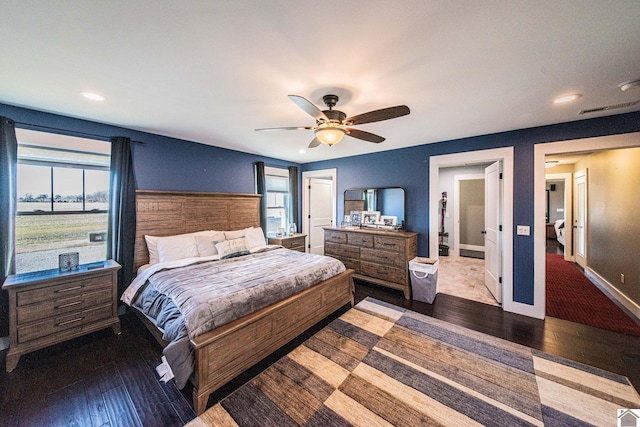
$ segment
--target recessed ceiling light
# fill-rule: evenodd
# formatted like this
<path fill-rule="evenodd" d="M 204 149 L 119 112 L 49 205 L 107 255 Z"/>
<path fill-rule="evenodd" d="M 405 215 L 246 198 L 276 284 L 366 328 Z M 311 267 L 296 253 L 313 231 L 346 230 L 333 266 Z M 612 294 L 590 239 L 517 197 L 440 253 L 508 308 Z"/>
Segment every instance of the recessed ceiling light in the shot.
<path fill-rule="evenodd" d="M 583 95 L 579 94 L 570 94 L 568 95 L 564 95 L 555 99 L 554 100 L 553 102 L 557 104 L 565 103 L 573 101 L 581 97 Z"/>
<path fill-rule="evenodd" d="M 301 154 L 306 154 L 307 151 L 304 149 L 300 149 L 299 152 Z"/>
<path fill-rule="evenodd" d="M 84 92 L 80 92 L 80 95 L 88 99 L 96 101 L 103 101 L 107 99 L 103 96 L 92 92 L 82 91 Z"/>

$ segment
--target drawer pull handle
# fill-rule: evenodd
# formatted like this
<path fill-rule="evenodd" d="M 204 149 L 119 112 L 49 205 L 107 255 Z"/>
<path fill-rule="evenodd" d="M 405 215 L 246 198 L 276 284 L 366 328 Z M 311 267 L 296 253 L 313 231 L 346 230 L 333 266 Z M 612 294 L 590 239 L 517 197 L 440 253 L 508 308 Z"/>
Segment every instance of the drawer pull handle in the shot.
<path fill-rule="evenodd" d="M 68 292 L 73 290 L 82 289 L 82 285 L 81 285 L 73 287 L 64 289 L 56 290 L 55 293 L 61 293 Z"/>
<path fill-rule="evenodd" d="M 73 323 L 80 321 L 81 321 L 85 318 L 84 317 L 80 317 L 78 318 L 62 322 L 57 323 L 56 326 L 61 326 Z"/>
<path fill-rule="evenodd" d="M 382 243 L 383 246 L 397 246 L 393 243 Z"/>
<path fill-rule="evenodd" d="M 83 301 L 82 300 L 74 302 L 65 304 L 64 304 L 57 306 L 55 306 L 55 309 L 59 309 L 68 307 L 78 305 L 83 303 Z"/>

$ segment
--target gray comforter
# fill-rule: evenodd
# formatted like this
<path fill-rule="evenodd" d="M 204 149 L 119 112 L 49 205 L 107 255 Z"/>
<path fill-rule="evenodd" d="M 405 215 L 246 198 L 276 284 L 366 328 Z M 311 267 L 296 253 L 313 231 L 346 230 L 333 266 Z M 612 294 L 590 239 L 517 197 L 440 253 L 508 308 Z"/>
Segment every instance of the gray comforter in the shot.
<path fill-rule="evenodd" d="M 180 388 L 185 385 L 194 361 L 191 354 L 186 360 L 184 344 L 188 344 L 188 338 L 193 338 L 290 296 L 345 271 L 344 263 L 329 257 L 303 253 L 281 248 L 277 248 L 236 258 L 202 262 L 176 268 L 160 270 L 151 275 L 134 299 L 133 304 L 140 309 L 163 329 L 166 341 L 174 341 L 164 351 Z M 171 345 L 179 341 L 183 344 L 179 346 Z"/>

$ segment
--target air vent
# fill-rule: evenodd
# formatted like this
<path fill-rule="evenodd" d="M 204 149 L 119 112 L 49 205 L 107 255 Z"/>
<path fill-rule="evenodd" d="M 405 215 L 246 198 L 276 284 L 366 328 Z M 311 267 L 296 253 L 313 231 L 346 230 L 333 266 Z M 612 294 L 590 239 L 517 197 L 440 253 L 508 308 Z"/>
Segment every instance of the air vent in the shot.
<path fill-rule="evenodd" d="M 584 110 L 580 110 L 578 114 L 580 115 L 598 112 L 611 110 L 615 109 L 624 108 L 630 107 L 636 105 L 640 100 L 635 101 L 612 105 Z"/>

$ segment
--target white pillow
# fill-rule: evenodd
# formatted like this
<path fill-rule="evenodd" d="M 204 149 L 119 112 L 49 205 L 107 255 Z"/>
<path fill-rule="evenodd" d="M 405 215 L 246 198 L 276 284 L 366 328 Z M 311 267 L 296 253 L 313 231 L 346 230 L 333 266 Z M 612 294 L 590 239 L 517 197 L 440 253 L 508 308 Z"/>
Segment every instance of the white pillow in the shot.
<path fill-rule="evenodd" d="M 159 262 L 160 263 L 194 257 L 198 257 L 198 250 L 196 244 L 195 235 L 179 235 L 161 239 L 157 243 Z"/>
<path fill-rule="evenodd" d="M 231 240 L 236 239 L 243 237 L 245 237 L 247 229 L 241 229 L 243 230 L 227 231 L 224 232 L 227 240 Z"/>
<path fill-rule="evenodd" d="M 247 246 L 245 237 L 235 239 L 227 240 L 214 244 L 221 259 L 229 258 L 248 254 L 250 253 Z"/>
<path fill-rule="evenodd" d="M 210 230 L 198 231 L 200 232 L 189 233 L 171 236 L 153 236 L 145 235 L 145 238 L 149 255 L 149 264 L 153 265 L 159 263 L 159 258 L 158 254 L 157 245 L 160 240 L 174 237 L 196 235 L 212 235 L 216 232 Z"/>
<path fill-rule="evenodd" d="M 218 252 L 214 244 L 226 240 L 224 232 L 216 232 L 212 236 L 204 235 L 195 235 L 195 239 L 198 252 L 201 257 L 216 255 Z"/>
<path fill-rule="evenodd" d="M 261 227 L 256 228 L 252 227 L 245 230 L 246 233 L 245 236 L 249 250 L 259 247 L 265 246 L 266 242 L 263 230 Z"/>

